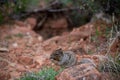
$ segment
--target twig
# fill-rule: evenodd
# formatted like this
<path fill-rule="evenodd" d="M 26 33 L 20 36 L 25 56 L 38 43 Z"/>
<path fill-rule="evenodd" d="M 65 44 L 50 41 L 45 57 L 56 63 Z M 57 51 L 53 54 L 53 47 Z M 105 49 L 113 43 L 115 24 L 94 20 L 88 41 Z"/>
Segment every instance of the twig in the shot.
<path fill-rule="evenodd" d="M 73 7 L 71 8 L 66 8 L 58 9 L 54 9 L 50 8 L 52 9 L 48 8 L 38 9 L 33 9 L 35 10 L 28 12 L 24 12 L 27 13 L 33 13 L 46 12 L 52 12 L 50 13 L 58 12 L 69 11 L 76 10 L 80 10 L 80 8 L 78 7 Z"/>
<path fill-rule="evenodd" d="M 39 28 L 43 25 L 47 18 L 47 16 L 46 16 L 38 23 L 37 28 Z"/>
<path fill-rule="evenodd" d="M 118 39 L 119 40 L 119 37 L 120 37 L 120 32 L 117 30 L 117 26 L 115 25 L 115 16 L 114 16 L 114 12 L 112 17 L 112 30 L 111 29 L 110 40 L 111 42 L 110 43 L 106 54 L 106 56 L 111 50 L 112 47 Z M 116 30 L 116 36 L 112 39 L 113 35 L 112 34 L 113 34 L 113 28 L 115 27 L 115 30 Z M 111 40 L 112 40 L 112 41 Z"/>
<path fill-rule="evenodd" d="M 24 11 L 26 12 L 20 12 L 22 13 L 18 16 L 20 17 L 24 17 L 32 15 L 32 14 L 41 13 L 47 12 L 48 13 L 52 13 L 65 12 L 76 10 L 80 10 L 80 8 L 78 7 L 74 7 L 76 8 L 69 8 L 55 9 L 49 9 L 51 8 L 47 9 L 49 8 L 39 9 L 35 9 L 32 11 L 26 11 L 28 12 Z"/>
<path fill-rule="evenodd" d="M 119 38 L 120 36 L 120 32 L 117 32 L 116 36 L 112 41 L 110 45 L 109 43 L 109 47 L 107 51 L 107 54 L 110 52 L 112 47 L 116 42 Z"/>

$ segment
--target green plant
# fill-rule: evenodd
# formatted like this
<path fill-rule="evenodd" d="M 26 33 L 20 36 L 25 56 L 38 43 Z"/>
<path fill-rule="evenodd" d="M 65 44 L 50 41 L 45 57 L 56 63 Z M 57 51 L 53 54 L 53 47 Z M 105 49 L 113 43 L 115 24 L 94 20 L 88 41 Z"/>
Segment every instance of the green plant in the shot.
<path fill-rule="evenodd" d="M 94 53 L 92 50 L 88 50 L 88 54 L 90 55 Z"/>
<path fill-rule="evenodd" d="M 109 80 L 118 80 L 118 79 L 120 75 L 120 57 L 119 53 L 118 55 L 114 57 L 110 56 L 110 54 L 108 55 L 106 55 L 106 61 L 100 62 L 99 67 L 98 65 L 98 70 L 102 73 L 107 73 L 111 79 Z"/>
<path fill-rule="evenodd" d="M 13 10 L 14 13 L 18 13 L 24 11 L 25 11 L 25 10 L 27 6 L 27 3 L 28 5 L 30 1 L 28 0 L 18 0 L 16 4 L 14 5 Z"/>
<path fill-rule="evenodd" d="M 101 65 L 100 70 L 102 71 L 114 73 L 120 73 L 120 62 L 119 64 L 120 60 L 118 59 L 117 58 L 117 57 L 114 58 L 110 56 L 108 56 L 108 60 L 104 63 L 101 64 L 100 67 Z"/>
<path fill-rule="evenodd" d="M 106 53 L 105 57 L 106 59 L 104 61 L 100 62 L 99 67 L 98 65 L 98 70 L 106 74 L 110 77 L 110 80 L 119 80 L 120 76 L 120 54 L 119 49 L 120 51 L 119 42 L 120 35 L 119 30 L 119 24 L 117 24 L 113 23 L 112 27 L 107 27 L 105 30 L 104 34 L 105 34 L 107 38 L 107 43 L 106 41 L 107 48 L 105 48 L 106 50 L 105 49 Z M 113 51 L 110 49 L 118 49 L 114 51 Z M 118 43 L 117 41 L 118 39 Z M 119 47 L 116 47 L 117 46 Z"/>
<path fill-rule="evenodd" d="M 8 35 L 4 38 L 7 39 L 12 39 L 12 36 L 10 35 Z"/>
<path fill-rule="evenodd" d="M 62 69 L 58 71 L 56 71 L 52 68 L 45 68 L 41 69 L 38 73 L 29 73 L 24 76 L 18 80 L 55 80 L 55 76 L 61 72 L 62 70 Z"/>
<path fill-rule="evenodd" d="M 111 28 L 110 27 L 106 27 L 104 35 L 107 37 L 105 38 L 109 38 L 110 36 Z"/>
<path fill-rule="evenodd" d="M 1 12 L 0 13 L 0 22 L 1 24 L 3 20 L 3 16 Z"/>
<path fill-rule="evenodd" d="M 16 34 L 13 36 L 17 37 L 22 38 L 25 36 L 21 33 Z"/>
<path fill-rule="evenodd" d="M 16 19 L 23 13 L 21 12 L 26 12 L 26 10 L 31 10 L 30 7 L 32 7 L 37 6 L 35 5 L 40 3 L 38 1 L 40 0 L 12 0 L 8 1 L 10 0 L 5 0 L 4 3 L 0 3 L 0 23 L 6 22 L 4 19 L 8 18 L 9 19 L 13 18 Z"/>

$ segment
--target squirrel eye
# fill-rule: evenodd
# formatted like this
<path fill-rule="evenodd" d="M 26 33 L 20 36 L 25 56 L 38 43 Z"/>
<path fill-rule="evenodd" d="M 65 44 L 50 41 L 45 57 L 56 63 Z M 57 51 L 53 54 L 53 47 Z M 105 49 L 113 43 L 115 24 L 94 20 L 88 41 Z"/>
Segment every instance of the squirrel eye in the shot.
<path fill-rule="evenodd" d="M 58 52 L 54 53 L 57 55 L 60 53 Z"/>

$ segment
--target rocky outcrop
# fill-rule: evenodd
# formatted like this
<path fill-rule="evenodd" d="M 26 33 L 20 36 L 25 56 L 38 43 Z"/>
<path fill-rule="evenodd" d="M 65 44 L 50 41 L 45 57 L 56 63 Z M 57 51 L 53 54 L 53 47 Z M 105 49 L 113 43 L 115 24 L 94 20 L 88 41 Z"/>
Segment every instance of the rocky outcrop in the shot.
<path fill-rule="evenodd" d="M 101 80 L 101 74 L 100 73 L 93 65 L 85 63 L 86 64 L 77 65 L 66 69 L 60 74 L 56 77 L 56 80 Z"/>

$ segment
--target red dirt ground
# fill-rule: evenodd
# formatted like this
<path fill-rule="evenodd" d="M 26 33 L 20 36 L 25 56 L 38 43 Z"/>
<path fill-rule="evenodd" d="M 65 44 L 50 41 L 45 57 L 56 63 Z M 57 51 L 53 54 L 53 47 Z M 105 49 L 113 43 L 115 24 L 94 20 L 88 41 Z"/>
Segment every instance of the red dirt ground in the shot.
<path fill-rule="evenodd" d="M 70 32 L 69 33 L 66 29 L 65 32 L 62 28 L 61 34 L 57 36 L 58 35 L 54 35 L 54 37 L 44 40 L 42 36 L 38 34 L 33 30 L 30 28 L 33 27 L 35 25 L 35 21 L 31 21 L 30 23 L 28 22 L 27 24 L 23 22 L 17 22 L 14 24 L 10 25 L 6 25 L 0 26 L 0 39 L 1 41 L 0 46 L 1 44 L 0 48 L 6 48 L 9 50 L 7 51 L 0 51 L 0 80 L 13 80 L 20 77 L 22 75 L 27 72 L 35 72 L 39 70 L 44 66 L 51 66 L 55 67 L 55 65 L 50 62 L 49 57 L 53 50 L 55 50 L 59 48 L 61 48 L 64 50 L 70 50 L 74 51 L 77 55 L 78 59 L 79 58 L 85 57 L 92 58 L 96 61 L 97 64 L 97 59 L 95 56 L 89 55 L 94 53 L 96 55 L 101 54 L 105 54 L 107 46 L 103 45 L 106 41 L 106 39 L 104 35 L 101 35 L 105 32 L 106 26 L 107 28 L 106 24 L 99 22 L 93 23 L 89 23 L 80 27 L 76 28 L 75 28 Z M 99 33 L 97 37 L 95 34 L 96 34 L 96 29 L 99 30 L 100 34 Z M 45 35 L 53 34 L 55 33 L 50 33 L 48 34 L 44 32 Z M 60 22 L 57 22 L 59 23 L 54 25 L 54 26 L 59 24 L 60 25 Z M 95 47 L 103 47 L 99 49 Z M 67 25 L 65 22 L 63 25 Z M 61 29 L 59 25 L 59 30 L 61 30 Z M 67 27 L 62 27 L 65 28 Z"/>

